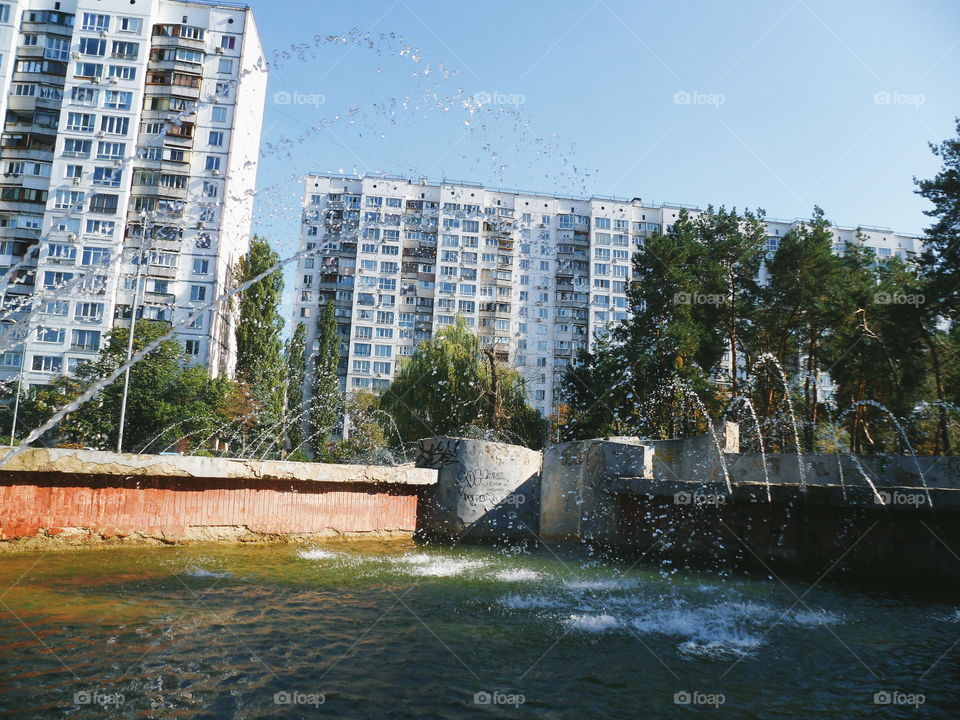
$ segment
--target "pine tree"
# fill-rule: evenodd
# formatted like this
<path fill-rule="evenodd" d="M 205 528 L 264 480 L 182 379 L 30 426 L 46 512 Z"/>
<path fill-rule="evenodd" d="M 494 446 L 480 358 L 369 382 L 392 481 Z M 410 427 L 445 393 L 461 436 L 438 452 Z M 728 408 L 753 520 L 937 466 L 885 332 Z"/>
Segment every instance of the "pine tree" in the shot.
<path fill-rule="evenodd" d="M 304 441 L 303 430 L 305 419 L 303 415 L 303 395 L 306 378 L 306 324 L 298 323 L 293 335 L 287 344 L 286 350 L 287 372 L 287 400 L 286 415 L 287 435 L 290 452 L 301 450 Z"/>
<path fill-rule="evenodd" d="M 328 300 L 323 308 L 323 315 L 320 321 L 318 341 L 319 347 L 315 356 L 310 414 L 311 445 L 315 457 L 320 458 L 326 457 L 328 450 L 328 443 L 339 422 L 342 403 L 342 396 L 338 374 L 340 358 L 340 340 L 338 334 L 333 300 Z"/>

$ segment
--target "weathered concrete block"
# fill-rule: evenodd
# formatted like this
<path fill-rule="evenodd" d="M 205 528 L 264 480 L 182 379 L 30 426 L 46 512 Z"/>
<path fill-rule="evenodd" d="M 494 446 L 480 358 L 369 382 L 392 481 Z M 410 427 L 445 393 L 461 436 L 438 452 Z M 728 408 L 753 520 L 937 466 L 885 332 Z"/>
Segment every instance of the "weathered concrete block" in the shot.
<path fill-rule="evenodd" d="M 540 452 L 513 445 L 463 438 L 440 437 L 420 440 L 417 467 L 439 470 L 437 484 L 422 490 L 418 507 L 418 535 L 423 538 L 489 542 L 535 540 L 538 530 L 538 510 L 542 457 Z"/>

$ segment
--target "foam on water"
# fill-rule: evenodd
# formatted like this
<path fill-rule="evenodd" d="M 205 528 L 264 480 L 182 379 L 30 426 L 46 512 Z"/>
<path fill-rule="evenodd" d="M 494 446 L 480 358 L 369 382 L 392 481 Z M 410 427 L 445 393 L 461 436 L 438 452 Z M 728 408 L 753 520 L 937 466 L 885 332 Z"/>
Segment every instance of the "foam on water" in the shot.
<path fill-rule="evenodd" d="M 620 622 L 617 618 L 608 614 L 603 613 L 599 614 L 572 614 L 563 622 L 567 627 L 573 630 L 588 633 L 602 633 L 611 631 L 619 628 Z"/>
<path fill-rule="evenodd" d="M 225 571 L 221 572 L 214 571 L 194 566 L 183 572 L 182 574 L 194 578 L 224 578 L 233 577 L 233 573 Z"/>
<path fill-rule="evenodd" d="M 432 577 L 448 577 L 460 575 L 467 571 L 478 569 L 487 566 L 484 561 L 473 559 L 447 557 L 425 554 L 413 554 L 403 556 L 396 561 L 403 571 L 413 575 Z"/>
<path fill-rule="evenodd" d="M 300 558 L 309 560 L 332 559 L 338 556 L 338 554 L 332 551 L 320 549 L 299 551 L 297 554 Z"/>
<path fill-rule="evenodd" d="M 551 609 L 563 607 L 565 604 L 563 600 L 553 596 L 534 594 L 528 594 L 524 595 L 513 593 L 500 598 L 499 603 L 509 609 L 518 610 Z"/>
<path fill-rule="evenodd" d="M 542 573 L 525 568 L 517 568 L 519 569 L 504 570 L 498 571 L 494 576 L 496 579 L 504 582 L 525 582 L 538 580 L 542 578 Z"/>
<path fill-rule="evenodd" d="M 638 582 L 634 579 L 627 578 L 625 579 L 606 579 L 578 580 L 568 581 L 563 584 L 568 590 L 577 591 L 611 591 L 629 589 L 635 587 Z"/>

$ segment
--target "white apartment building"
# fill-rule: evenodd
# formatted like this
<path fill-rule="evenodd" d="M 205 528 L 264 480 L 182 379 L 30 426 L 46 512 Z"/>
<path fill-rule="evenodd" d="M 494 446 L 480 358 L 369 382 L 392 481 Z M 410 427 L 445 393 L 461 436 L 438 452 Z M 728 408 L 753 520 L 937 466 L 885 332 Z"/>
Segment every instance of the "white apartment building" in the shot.
<path fill-rule="evenodd" d="M 656 231 L 668 232 L 683 207 L 700 212 L 691 206 L 645 204 L 639 199 L 577 198 L 488 189 L 479 185 L 374 176 L 359 178 L 334 175 L 306 176 L 300 249 L 310 251 L 298 263 L 292 324 L 306 323 L 309 348 L 315 347 L 320 306 L 333 300 L 341 339 L 341 376 L 344 389 L 382 389 L 388 385 L 400 360 L 459 313 L 498 357 L 521 370 L 526 377 L 529 401 L 546 416 L 554 411 L 558 379 L 579 348 L 589 348 L 597 331 L 628 318 L 627 293 L 632 255 L 644 238 Z M 911 256 L 919 250 L 919 237 L 862 227 L 859 232 L 879 256 Z M 768 251 L 775 251 L 782 236 L 801 221 L 768 221 Z M 837 247 L 856 238 L 856 228 L 836 228 Z"/>
<path fill-rule="evenodd" d="M 0 380 L 20 376 L 25 385 L 42 384 L 96 356 L 112 326 L 129 326 L 134 305 L 138 317 L 179 323 L 230 288 L 234 263 L 248 248 L 266 82 L 266 64 L 251 9 L 240 4 L 173 0 L 21 0 L 0 3 L 0 103 L 4 124 L 0 146 Z M 223 306 L 215 306 L 177 333 L 189 358 L 215 374 L 231 373 L 234 357 L 232 319 Z"/>

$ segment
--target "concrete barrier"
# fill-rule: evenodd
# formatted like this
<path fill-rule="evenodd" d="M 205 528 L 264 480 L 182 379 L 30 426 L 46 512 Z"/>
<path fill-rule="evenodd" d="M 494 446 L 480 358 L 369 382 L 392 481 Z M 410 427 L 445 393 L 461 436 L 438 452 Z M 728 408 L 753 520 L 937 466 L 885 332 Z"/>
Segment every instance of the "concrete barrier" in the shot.
<path fill-rule="evenodd" d="M 20 452 L 0 467 L 0 550 L 124 542 L 153 543 L 290 541 L 319 537 L 379 534 L 411 536 L 415 529 L 418 488 L 436 483 L 436 471 L 414 468 L 250 461 L 199 457 L 133 455 L 94 451 L 34 448 Z"/>
<path fill-rule="evenodd" d="M 439 437 L 420 441 L 416 466 L 438 470 L 437 483 L 421 491 L 418 512 L 418 536 L 425 539 L 483 542 L 512 542 L 535 539 L 538 531 L 540 474 L 542 459 L 540 452 L 512 445 L 465 438 Z"/>

